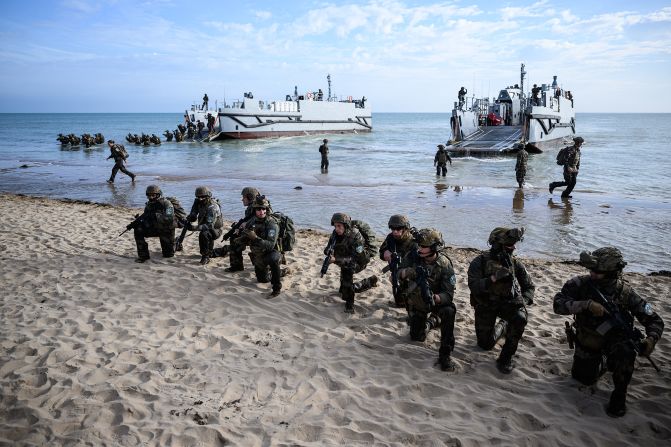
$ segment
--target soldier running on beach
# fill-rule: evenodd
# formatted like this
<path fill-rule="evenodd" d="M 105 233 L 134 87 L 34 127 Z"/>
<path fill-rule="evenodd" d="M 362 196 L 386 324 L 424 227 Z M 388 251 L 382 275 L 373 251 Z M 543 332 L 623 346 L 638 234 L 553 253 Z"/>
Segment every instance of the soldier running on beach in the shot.
<path fill-rule="evenodd" d="M 110 149 L 110 156 L 107 157 L 107 159 L 114 158 L 115 164 L 112 170 L 110 178 L 108 179 L 108 183 L 114 183 L 115 177 L 119 170 L 130 177 L 132 182 L 134 182 L 136 175 L 126 169 L 125 164 L 128 154 L 124 147 L 120 144 L 116 144 L 114 140 L 108 140 L 108 145 Z"/>

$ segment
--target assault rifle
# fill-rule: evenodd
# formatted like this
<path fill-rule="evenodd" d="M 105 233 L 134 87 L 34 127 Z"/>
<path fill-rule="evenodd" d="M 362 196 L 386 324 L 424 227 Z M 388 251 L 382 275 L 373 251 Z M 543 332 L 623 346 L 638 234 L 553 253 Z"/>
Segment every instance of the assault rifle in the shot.
<path fill-rule="evenodd" d="M 565 332 L 568 344 L 570 349 L 574 349 L 575 343 L 575 339 L 576 335 L 571 324 L 567 321 L 565 321 Z"/>
<path fill-rule="evenodd" d="M 644 337 L 641 331 L 634 325 L 633 316 L 629 315 L 623 316 L 618 306 L 613 302 L 607 299 L 590 281 L 590 285 L 598 297 L 598 302 L 604 306 L 611 318 L 598 327 L 597 330 L 601 335 L 605 335 L 612 327 L 617 327 L 623 331 L 637 354 L 641 356 L 641 341 Z M 658 366 L 650 356 L 644 356 L 659 374 L 661 371 Z"/>
<path fill-rule="evenodd" d="M 222 241 L 225 241 L 232 237 L 235 232 L 240 228 L 242 224 L 248 221 L 254 217 L 254 213 L 253 212 L 250 216 L 242 218 L 232 225 L 230 230 L 226 233 L 223 236 Z"/>
<path fill-rule="evenodd" d="M 330 259 L 333 254 L 336 241 L 336 235 L 335 230 L 330 237 L 327 246 L 324 251 L 325 257 L 322 265 L 321 272 L 321 278 L 327 273 L 330 263 Z"/>
<path fill-rule="evenodd" d="M 175 243 L 175 251 L 182 251 L 183 249 L 183 242 L 186 236 L 189 227 L 189 223 L 185 218 L 184 220 L 180 222 L 183 226 L 180 235 L 176 238 Z"/>
<path fill-rule="evenodd" d="M 394 251 L 391 256 L 391 259 L 388 265 L 383 268 L 382 272 L 384 273 L 391 272 L 391 276 L 392 290 L 393 296 L 396 300 L 399 290 L 399 276 L 398 272 L 400 267 L 401 262 L 400 257 L 396 251 Z"/>
<path fill-rule="evenodd" d="M 511 291 L 511 295 L 513 298 L 518 297 L 522 297 L 522 293 L 521 288 L 517 279 L 515 270 L 514 265 L 512 261 L 512 257 L 508 255 L 503 255 L 498 257 L 503 263 L 504 266 L 509 269 L 512 280 Z"/>
<path fill-rule="evenodd" d="M 144 219 L 144 214 L 140 215 L 136 214 L 134 220 L 126 226 L 126 229 L 119 234 L 118 237 L 122 236 L 124 234 L 130 230 L 139 227 L 142 223 Z"/>
<path fill-rule="evenodd" d="M 429 306 L 429 309 L 435 305 L 435 303 L 428 279 L 429 276 L 428 269 L 423 266 L 419 265 L 415 267 L 416 276 L 415 280 L 420 289 L 422 299 L 427 306 Z"/>

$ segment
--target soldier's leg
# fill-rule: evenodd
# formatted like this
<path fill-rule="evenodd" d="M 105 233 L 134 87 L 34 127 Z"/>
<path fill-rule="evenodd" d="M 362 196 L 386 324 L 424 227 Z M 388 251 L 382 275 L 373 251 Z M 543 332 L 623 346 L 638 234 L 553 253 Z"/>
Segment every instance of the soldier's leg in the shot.
<path fill-rule="evenodd" d="M 175 230 L 171 229 L 172 230 L 163 231 L 158 234 L 161 246 L 162 252 L 163 257 L 169 258 L 174 256 L 174 252 Z"/>
<path fill-rule="evenodd" d="M 440 174 L 440 164 L 437 164 L 436 167 L 436 176 L 439 176 Z"/>
<path fill-rule="evenodd" d="M 477 341 L 478 346 L 485 350 L 491 350 L 499 339 L 504 333 L 500 325 L 496 323 L 497 314 L 496 310 L 488 309 L 479 304 L 475 306 L 475 321 L 474 323 Z"/>
<path fill-rule="evenodd" d="M 571 374 L 574 379 L 585 385 L 591 385 L 595 383 L 604 372 L 602 355 L 600 351 L 589 350 L 585 348 L 576 341 Z"/>
<path fill-rule="evenodd" d="M 117 163 L 116 162 L 112 169 L 111 175 L 108 181 L 110 182 L 114 182 L 116 176 L 118 171 L 119 171 L 119 167 Z"/>
<path fill-rule="evenodd" d="M 121 164 L 119 170 L 125 174 L 130 177 L 134 180 L 135 176 L 132 172 L 128 171 L 125 165 Z"/>
<path fill-rule="evenodd" d="M 569 174 L 568 178 L 566 182 L 567 183 L 567 187 L 562 194 L 562 197 L 568 197 L 574 188 L 576 184 L 577 180 L 577 174 L 573 173 L 575 174 Z"/>
<path fill-rule="evenodd" d="M 412 293 L 408 298 L 408 322 L 410 329 L 410 338 L 414 341 L 424 341 L 426 337 L 426 329 L 427 319 L 429 311 L 419 295 L 416 293 Z"/>
<path fill-rule="evenodd" d="M 512 358 L 515 353 L 526 326 L 528 317 L 527 312 L 523 305 L 518 307 L 512 307 L 505 309 L 501 316 L 509 324 L 506 333 L 506 340 L 503 346 L 500 354 L 497 360 L 497 365 L 502 372 L 509 373 L 513 368 Z"/>
<path fill-rule="evenodd" d="M 439 350 L 439 360 L 442 370 L 446 371 L 455 368 L 450 358 L 452 350 L 453 351 L 455 343 L 454 332 L 454 327 L 456 311 L 456 307 L 453 302 L 448 304 L 442 305 L 438 308 L 437 313 L 440 319 L 441 335 L 441 342 Z"/>
<path fill-rule="evenodd" d="M 345 302 L 345 312 L 350 313 L 354 313 L 354 307 L 353 307 L 355 292 L 354 293 L 353 280 L 354 270 L 350 268 L 341 267 L 340 276 L 340 291 L 342 295 L 342 298 Z"/>
<path fill-rule="evenodd" d="M 445 177 L 447 172 L 447 167 L 445 163 L 441 168 L 442 176 Z"/>
<path fill-rule="evenodd" d="M 354 283 L 353 285 L 353 289 L 355 293 L 360 293 L 370 289 L 377 286 L 378 282 L 378 277 L 375 275 L 373 275 L 368 277 Z"/>
<path fill-rule="evenodd" d="M 230 246 L 229 255 L 230 266 L 224 270 L 228 272 L 233 272 L 240 271 L 244 270 L 243 259 L 243 252 L 245 248 L 246 244 L 237 243 L 234 238 L 231 242 Z"/>
<path fill-rule="evenodd" d="M 154 236 L 151 231 L 141 226 L 134 229 L 134 236 L 136 243 L 138 257 L 137 261 L 140 262 L 150 259 L 150 255 L 148 247 L 148 244 L 144 238 Z"/>
<path fill-rule="evenodd" d="M 250 258 L 255 270 L 255 275 L 258 283 L 266 283 L 270 282 L 270 276 L 268 267 L 268 263 L 265 255 L 257 253 L 251 252 L 249 254 Z"/>
<path fill-rule="evenodd" d="M 620 417 L 626 415 L 626 401 L 627 389 L 633 375 L 636 353 L 633 347 L 629 341 L 623 339 L 608 346 L 606 350 L 607 362 L 607 369 L 613 373 L 614 390 L 611 395 L 607 409 L 607 413 L 613 417 Z"/>
<path fill-rule="evenodd" d="M 265 256 L 266 263 L 270 268 L 270 279 L 272 286 L 272 296 L 277 296 L 282 288 L 281 281 L 281 272 L 280 263 L 283 256 L 277 251 L 273 250 Z"/>

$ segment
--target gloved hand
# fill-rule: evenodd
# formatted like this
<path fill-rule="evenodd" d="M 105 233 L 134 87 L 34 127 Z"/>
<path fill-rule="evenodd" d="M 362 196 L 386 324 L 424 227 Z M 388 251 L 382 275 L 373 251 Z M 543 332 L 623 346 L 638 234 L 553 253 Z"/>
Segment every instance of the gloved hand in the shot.
<path fill-rule="evenodd" d="M 249 229 L 250 230 L 245 230 L 243 233 L 246 238 L 251 242 L 255 241 L 256 240 L 258 236 L 256 234 L 253 230 Z"/>
<path fill-rule="evenodd" d="M 608 313 L 605 307 L 599 303 L 594 301 L 590 300 L 588 307 L 588 310 L 595 316 L 600 317 Z"/>
<path fill-rule="evenodd" d="M 126 227 L 126 230 L 129 230 L 133 228 L 133 223 L 129 223 Z"/>
<path fill-rule="evenodd" d="M 506 278 L 510 276 L 510 270 L 505 268 L 499 268 L 491 275 L 493 283 L 494 282 L 496 282 L 502 279 Z"/>
<path fill-rule="evenodd" d="M 647 337 L 641 342 L 640 349 L 640 355 L 646 357 L 647 357 L 653 352 L 656 342 L 654 338 L 652 337 Z"/>

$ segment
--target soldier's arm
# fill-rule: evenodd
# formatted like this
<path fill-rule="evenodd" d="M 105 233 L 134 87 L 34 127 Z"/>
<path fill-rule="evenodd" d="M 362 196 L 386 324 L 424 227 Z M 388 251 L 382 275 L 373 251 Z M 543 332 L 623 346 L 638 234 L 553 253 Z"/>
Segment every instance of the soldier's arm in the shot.
<path fill-rule="evenodd" d="M 273 250 L 276 246 L 279 234 L 279 226 L 274 220 L 270 221 L 267 220 L 266 225 L 265 234 L 259 236 L 253 243 L 253 244 L 261 247 L 265 251 L 269 251 Z"/>
<path fill-rule="evenodd" d="M 456 276 L 451 262 L 450 260 L 448 266 L 444 267 L 442 270 L 440 278 L 440 289 L 438 294 L 440 298 L 440 304 L 447 304 L 453 302 L 454 295 L 456 286 Z"/>
<path fill-rule="evenodd" d="M 565 283 L 560 292 L 555 295 L 553 302 L 553 309 L 556 314 L 563 315 L 576 314 L 581 312 L 588 311 L 590 302 L 592 300 L 583 300 L 579 299 L 579 290 L 581 283 L 581 277 L 575 277 Z"/>
<path fill-rule="evenodd" d="M 535 286 L 531 277 L 528 273 L 524 265 L 520 262 L 516 260 L 516 267 L 515 274 L 520 286 L 522 294 L 526 302 L 532 302 L 534 298 L 535 292 Z"/>
<path fill-rule="evenodd" d="M 194 200 L 194 202 L 192 206 L 189 214 L 186 219 L 190 222 L 193 222 L 197 220 L 198 210 L 198 200 Z"/>
<path fill-rule="evenodd" d="M 170 201 L 166 199 L 164 199 L 162 204 L 163 208 L 162 212 L 157 212 L 155 217 L 157 222 L 160 226 L 166 227 L 170 227 L 174 222 L 174 208 Z"/>
<path fill-rule="evenodd" d="M 483 265 L 484 260 L 482 255 L 479 255 L 471 262 L 467 273 L 470 292 L 476 296 L 480 296 L 486 294 L 491 286 L 492 282 L 490 278 L 483 275 L 484 266 Z"/>
<path fill-rule="evenodd" d="M 645 328 L 646 336 L 654 338 L 655 343 L 660 340 L 664 327 L 664 323 L 660 316 L 653 310 L 652 306 L 639 296 L 636 292 L 632 290 L 629 299 L 629 310 Z"/>
<path fill-rule="evenodd" d="M 388 235 L 382 243 L 379 249 L 379 255 L 380 259 L 384 261 L 385 260 L 384 255 L 385 251 L 389 250 L 388 249 L 388 242 L 391 235 Z"/>

